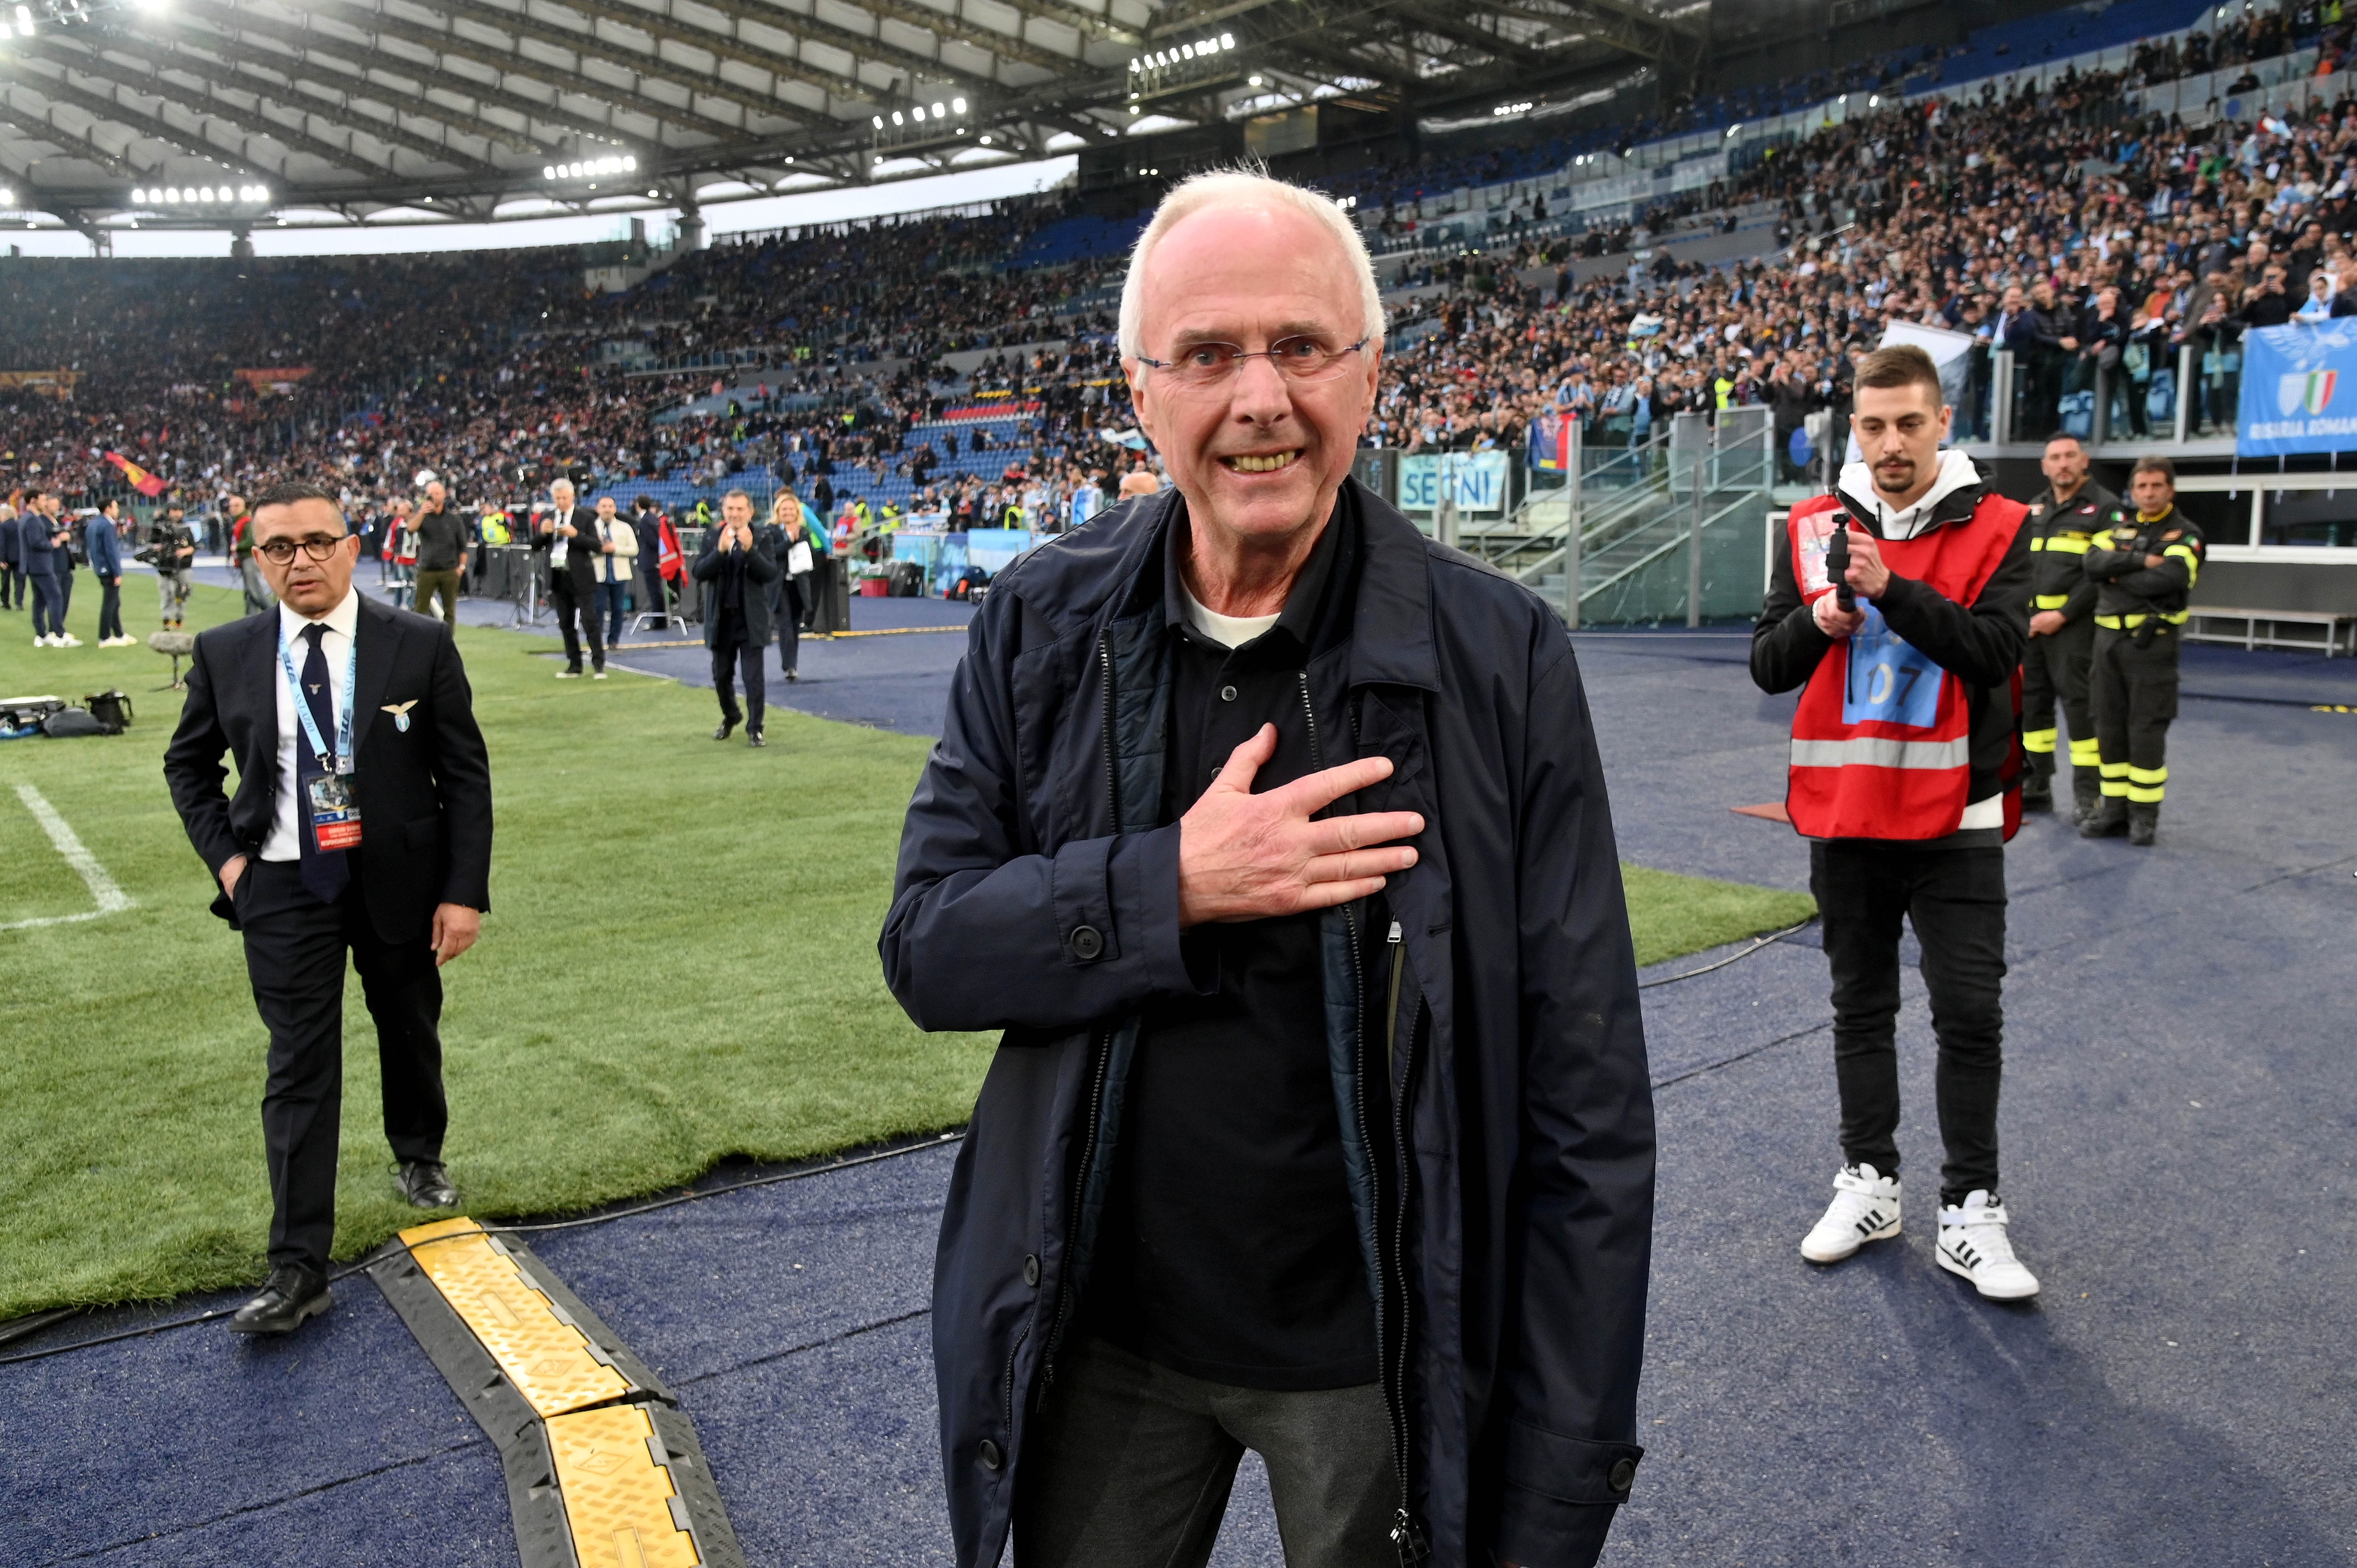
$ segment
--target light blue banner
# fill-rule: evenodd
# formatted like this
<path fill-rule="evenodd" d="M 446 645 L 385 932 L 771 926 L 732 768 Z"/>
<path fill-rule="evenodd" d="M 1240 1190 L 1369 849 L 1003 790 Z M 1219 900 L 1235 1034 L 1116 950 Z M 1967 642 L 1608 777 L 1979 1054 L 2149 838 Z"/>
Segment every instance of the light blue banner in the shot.
<path fill-rule="evenodd" d="M 1491 450 L 1473 453 L 1419 454 L 1404 456 L 1399 463 L 1399 510 L 1411 513 L 1429 513 L 1436 510 L 1443 495 L 1453 495 L 1459 513 L 1498 514 L 1505 510 L 1512 454 L 1502 450 Z"/>
<path fill-rule="evenodd" d="M 2237 424 L 2237 455 L 2257 456 L 2343 451 L 2357 447 L 2357 318 L 2346 317 L 2313 326 L 2294 324 L 2255 330 L 2245 334 Z"/>

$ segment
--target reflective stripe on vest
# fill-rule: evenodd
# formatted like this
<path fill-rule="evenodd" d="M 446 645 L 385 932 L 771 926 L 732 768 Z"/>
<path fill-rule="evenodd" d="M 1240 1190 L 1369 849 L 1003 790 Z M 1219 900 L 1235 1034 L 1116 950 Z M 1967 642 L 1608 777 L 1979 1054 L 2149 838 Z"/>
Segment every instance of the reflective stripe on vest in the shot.
<path fill-rule="evenodd" d="M 1968 767 L 1970 755 L 1969 736 L 1941 741 L 1918 741 L 1859 735 L 1838 740 L 1792 740 L 1789 760 L 1795 768 L 1838 768 L 1855 765 L 1890 768 L 1939 769 Z"/>

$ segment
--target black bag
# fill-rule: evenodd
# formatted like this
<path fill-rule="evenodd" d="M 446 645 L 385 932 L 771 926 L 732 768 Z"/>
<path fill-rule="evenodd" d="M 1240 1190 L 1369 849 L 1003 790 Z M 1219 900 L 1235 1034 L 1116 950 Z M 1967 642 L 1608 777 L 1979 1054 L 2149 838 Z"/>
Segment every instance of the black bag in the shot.
<path fill-rule="evenodd" d="M 128 694 L 118 689 L 85 696 L 85 704 L 91 714 L 108 727 L 106 733 L 118 734 L 129 726 L 133 719 L 133 706 Z"/>
<path fill-rule="evenodd" d="M 90 712 L 80 708 L 69 707 L 48 716 L 41 725 L 43 734 L 51 738 L 61 738 L 89 736 L 101 736 L 120 733 L 120 728 L 110 729 Z"/>

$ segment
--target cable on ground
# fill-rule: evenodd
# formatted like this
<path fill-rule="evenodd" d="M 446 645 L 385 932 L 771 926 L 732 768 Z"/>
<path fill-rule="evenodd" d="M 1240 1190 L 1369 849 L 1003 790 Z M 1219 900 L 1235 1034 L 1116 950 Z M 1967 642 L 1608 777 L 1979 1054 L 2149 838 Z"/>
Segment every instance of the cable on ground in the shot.
<path fill-rule="evenodd" d="M 1652 989 L 1698 977 L 1727 967 L 1753 955 L 1766 947 L 1800 931 L 1818 920 L 1818 915 L 1813 914 L 1792 926 L 1760 936 L 1749 946 L 1729 956 L 1690 971 L 1640 983 L 1640 990 Z"/>

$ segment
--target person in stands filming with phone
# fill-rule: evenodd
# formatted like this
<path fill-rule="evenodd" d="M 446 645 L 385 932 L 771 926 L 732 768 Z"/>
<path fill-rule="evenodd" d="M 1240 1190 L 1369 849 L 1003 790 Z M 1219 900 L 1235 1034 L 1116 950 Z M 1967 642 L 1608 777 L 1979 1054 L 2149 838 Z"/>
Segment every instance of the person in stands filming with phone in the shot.
<path fill-rule="evenodd" d="M 1857 368 L 1853 431 L 1864 458 L 1844 467 L 1836 491 L 1794 506 L 1778 546 L 1749 661 L 1755 683 L 1771 694 L 1803 688 L 1793 724 L 1787 809 L 1811 844 L 1811 876 L 1832 976 L 1843 1163 L 1832 1204 L 1801 1245 L 1806 1260 L 1832 1264 L 1900 1231 L 1899 1070 L 1895 1040 L 1902 916 L 1917 932 L 1937 1046 L 1938 1118 L 1944 1147 L 1936 1261 L 1994 1300 L 2027 1299 L 2040 1285 L 2013 1252 L 1997 1184 L 2006 897 L 2004 846 L 2020 823 L 2019 678 L 2033 579 L 2026 507 L 1996 494 L 1964 453 L 1942 449 L 1952 422 L 1935 365 L 1921 349 L 1900 345 L 1867 354 Z"/>

